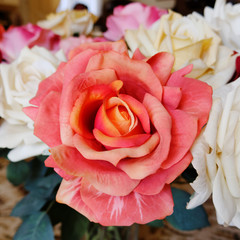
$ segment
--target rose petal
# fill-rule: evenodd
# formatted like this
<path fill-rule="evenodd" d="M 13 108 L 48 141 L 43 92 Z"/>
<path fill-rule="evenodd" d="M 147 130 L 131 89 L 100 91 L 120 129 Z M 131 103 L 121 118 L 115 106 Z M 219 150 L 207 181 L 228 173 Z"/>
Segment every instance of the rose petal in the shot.
<path fill-rule="evenodd" d="M 152 123 L 156 129 L 159 135 L 160 141 L 156 148 L 152 151 L 146 156 L 140 158 L 136 158 L 128 159 L 119 162 L 118 167 L 128 174 L 131 178 L 136 179 L 142 179 L 149 175 L 155 173 L 160 167 L 163 161 L 167 158 L 170 146 L 171 136 L 171 126 L 172 128 L 171 118 L 169 114 L 159 101 L 154 97 L 146 93 L 143 103 L 148 111 L 148 114 Z"/>
<path fill-rule="evenodd" d="M 94 211 L 93 211 L 82 201 L 80 191 L 79 191 L 81 187 L 81 178 L 75 178 L 75 179 L 67 181 L 66 180 L 62 180 L 62 182 L 57 193 L 56 197 L 56 201 L 60 203 L 66 204 L 70 206 L 74 209 L 82 214 L 87 217 L 90 221 L 97 222 L 97 221 L 94 215 Z"/>
<path fill-rule="evenodd" d="M 69 123 L 71 113 L 74 105 L 77 99 L 81 94 L 83 91 L 89 87 L 100 84 L 109 84 L 118 79 L 117 78 L 117 77 L 114 71 L 115 70 L 108 69 L 104 69 L 102 70 L 98 70 L 93 72 L 85 73 L 79 75 L 66 85 L 67 86 L 63 89 L 60 106 L 60 118 L 61 138 L 63 143 L 69 146 L 73 146 L 72 138 L 74 134 L 74 133 Z"/>
<path fill-rule="evenodd" d="M 80 177 L 73 180 L 67 181 L 63 180 L 57 194 L 57 201 L 61 203 L 65 203 L 90 219 L 90 221 L 98 222 L 102 225 L 110 226 L 126 226 L 135 223 L 145 224 L 156 219 L 162 219 L 173 212 L 173 202 L 170 188 L 167 184 L 159 194 L 151 196 L 146 196 L 136 193 L 132 193 L 124 197 L 118 196 L 111 196 L 98 191 L 91 185 L 86 182 L 81 181 Z"/>
<path fill-rule="evenodd" d="M 171 145 L 168 157 L 162 164 L 161 167 L 165 169 L 170 167 L 175 164 L 182 159 L 189 150 L 191 147 L 197 135 L 197 128 L 198 124 L 197 121 L 198 119 L 196 117 L 184 112 L 180 110 L 169 110 L 169 112 L 172 118 L 172 136 Z"/>
<path fill-rule="evenodd" d="M 39 143 L 28 144 L 30 145 L 21 144 L 19 145 L 15 148 L 10 151 L 7 156 L 10 161 L 15 162 L 26 159 L 36 156 L 40 155 L 47 149 L 48 149 L 47 145 L 41 142 L 37 142 Z"/>
<path fill-rule="evenodd" d="M 149 65 L 143 61 L 132 60 L 128 57 L 124 55 L 119 54 L 116 52 L 105 52 L 107 53 L 98 54 L 91 58 L 87 67 L 86 72 L 96 71 L 95 70 L 107 68 L 114 69 L 119 79 L 124 82 L 124 87 L 125 93 L 142 102 L 143 99 L 146 93 L 147 92 L 155 96 L 161 101 L 162 97 L 162 87 L 159 80 L 154 73 Z"/>
<path fill-rule="evenodd" d="M 134 190 L 134 192 L 137 192 L 141 194 L 147 195 L 151 195 L 158 194 L 162 189 L 165 185 L 166 183 L 169 184 L 177 178 L 187 167 L 190 163 L 192 159 L 192 155 L 188 152 L 179 162 L 167 169 L 164 169 L 160 168 L 156 173 L 149 176 L 143 179 L 140 183 Z"/>
<path fill-rule="evenodd" d="M 141 53 L 141 52 L 138 47 L 134 52 L 132 58 L 132 59 L 137 60 L 143 60 L 147 58 Z"/>
<path fill-rule="evenodd" d="M 44 80 L 40 82 L 39 87 L 38 85 L 38 90 L 35 97 L 34 98 L 30 100 L 30 103 L 37 106 L 40 106 L 41 102 L 46 95 L 50 92 L 52 91 L 61 92 L 63 82 L 62 75 L 62 70 L 66 64 L 67 63 L 61 63 L 58 67 L 56 72 Z"/>
<path fill-rule="evenodd" d="M 167 82 L 167 86 L 176 87 L 180 87 L 182 91 L 182 97 L 181 102 L 179 108 L 180 109 L 191 114 L 199 119 L 198 122 L 198 135 L 201 129 L 207 121 L 209 113 L 211 108 L 212 102 L 212 88 L 204 82 L 194 79 L 182 77 L 191 71 L 192 66 L 190 65 L 182 69 L 173 73 Z"/>
<path fill-rule="evenodd" d="M 119 94 L 119 98 L 120 98 L 125 102 L 126 102 L 129 107 L 133 113 L 137 116 L 140 121 L 143 128 L 146 133 L 150 133 L 150 121 L 148 115 L 148 113 L 146 109 L 143 104 L 142 104 L 138 101 L 132 97 L 128 95 L 124 94 Z"/>
<path fill-rule="evenodd" d="M 97 85 L 90 87 L 86 90 L 80 93 L 79 92 L 79 96 L 74 105 L 70 116 L 70 124 L 73 130 L 77 133 L 86 138 L 92 139 L 93 138 L 93 134 L 92 132 L 94 124 L 94 117 L 95 119 L 95 124 L 96 122 L 97 116 L 95 117 L 96 113 L 97 113 L 99 108 L 102 104 L 104 99 L 109 96 L 118 94 L 111 88 L 111 86 L 102 84 L 101 85 Z"/>
<path fill-rule="evenodd" d="M 52 156 L 51 154 L 45 161 L 44 163 L 46 167 L 50 167 L 55 169 L 53 170 L 59 175 L 66 180 L 69 180 L 75 178 L 74 176 L 67 174 L 64 170 L 59 167 L 59 166 L 55 161 Z"/>
<path fill-rule="evenodd" d="M 86 43 L 82 44 L 77 48 L 76 48 L 69 53 L 69 59 L 71 59 L 80 53 L 84 51 L 86 51 L 86 49 L 91 49 L 101 51 L 112 51 L 110 50 L 117 52 L 121 54 L 128 55 L 128 50 L 124 41 L 119 41 L 115 42 L 102 42 Z"/>
<path fill-rule="evenodd" d="M 151 135 L 149 134 L 138 134 L 130 136 L 116 137 L 110 137 L 106 135 L 97 129 L 94 129 L 93 132 L 94 136 L 99 142 L 105 146 L 113 148 L 124 148 L 140 146 L 141 145 L 149 139 Z"/>
<path fill-rule="evenodd" d="M 51 147 L 55 146 L 60 145 L 62 144 L 60 136 L 59 114 L 60 94 L 60 93 L 51 91 L 43 100 L 42 103 L 38 109 L 38 113 L 35 122 L 34 134 L 38 137 L 49 146 Z"/>
<path fill-rule="evenodd" d="M 175 109 L 177 108 L 180 102 L 182 97 L 182 93 L 180 88 L 176 87 L 172 87 L 164 86 L 163 99 L 163 105 L 166 106 L 171 107 L 169 108 Z"/>
<path fill-rule="evenodd" d="M 123 148 L 108 150 L 104 150 L 96 144 L 96 141 L 86 139 L 76 134 L 73 139 L 74 141 L 74 145 L 78 150 L 86 159 L 93 160 L 102 160 L 107 161 L 111 163 L 115 166 L 118 164 L 121 159 L 124 159 L 128 157 L 131 158 L 137 159 L 141 157 L 145 156 L 152 152 L 159 142 L 159 137 L 157 133 L 155 133 L 143 144 L 140 146 L 128 148 Z"/>
<path fill-rule="evenodd" d="M 154 72 L 159 79 L 162 85 L 165 85 L 167 81 L 170 76 L 171 72 L 174 62 L 174 56 L 171 54 L 167 52 L 160 52 L 151 57 L 147 62 L 152 68 Z"/>
<path fill-rule="evenodd" d="M 118 196 L 119 195 L 123 196 L 128 194 L 138 185 L 139 181 L 130 179 L 124 172 L 116 168 L 107 162 L 101 161 L 88 160 L 82 157 L 82 156 L 75 148 L 67 147 L 63 145 L 52 148 L 51 151 L 54 160 L 60 168 L 64 170 L 68 174 L 72 176 L 82 177 L 87 179 L 95 188 L 107 194 Z"/>

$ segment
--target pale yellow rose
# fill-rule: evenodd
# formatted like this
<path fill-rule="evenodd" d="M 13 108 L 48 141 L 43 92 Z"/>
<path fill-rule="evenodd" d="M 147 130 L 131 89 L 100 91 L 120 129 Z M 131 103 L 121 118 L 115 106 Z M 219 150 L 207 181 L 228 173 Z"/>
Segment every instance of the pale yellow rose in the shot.
<path fill-rule="evenodd" d="M 193 71 L 188 76 L 193 78 L 197 78 L 208 83 L 215 89 L 227 83 L 232 76 L 235 70 L 235 62 L 236 56 L 233 56 L 233 51 L 230 49 L 222 45 L 220 37 L 210 28 L 205 20 L 201 15 L 194 13 L 187 16 L 183 16 L 170 10 L 169 14 L 163 15 L 150 29 L 146 29 L 141 25 L 138 30 L 127 30 L 125 34 L 125 40 L 133 53 L 138 48 L 147 58 L 161 51 L 171 52 L 175 56 L 174 71 L 175 71 L 189 64 L 193 64 Z"/>
<path fill-rule="evenodd" d="M 97 17 L 91 13 L 86 10 L 67 10 L 57 13 L 52 13 L 47 16 L 46 20 L 37 21 L 39 22 L 36 24 L 45 29 L 50 29 L 57 34 L 63 37 L 67 37 L 71 36 L 76 33 L 88 35 L 93 29 L 94 24 L 97 20 Z"/>
<path fill-rule="evenodd" d="M 31 99 L 35 96 L 40 82 L 55 72 L 61 61 L 67 60 L 62 51 L 60 51 L 54 54 L 42 47 L 34 46 L 31 50 L 27 47 L 22 49 L 18 58 L 9 64 L 5 63 L 0 63 L 0 95 L 1 99 L 0 104 L 0 117 L 2 118 L 0 121 L 0 148 L 8 148 L 12 149 L 8 156 L 11 161 L 18 161 L 23 159 L 41 154 L 47 147 L 42 141 L 33 134 L 33 121 L 23 113 L 22 109 L 25 107 L 30 106 L 29 101 Z"/>
<path fill-rule="evenodd" d="M 191 184 L 195 192 L 190 201 L 187 208 L 191 209 L 202 204 L 209 198 L 211 194 L 216 211 L 218 223 L 226 225 L 232 225 L 240 228 L 240 77 L 239 79 L 216 90 L 213 96 L 213 103 L 208 122 L 201 134 L 195 142 L 195 143 L 191 150 L 193 157 L 192 163 L 198 174 L 198 176 L 195 181 Z"/>

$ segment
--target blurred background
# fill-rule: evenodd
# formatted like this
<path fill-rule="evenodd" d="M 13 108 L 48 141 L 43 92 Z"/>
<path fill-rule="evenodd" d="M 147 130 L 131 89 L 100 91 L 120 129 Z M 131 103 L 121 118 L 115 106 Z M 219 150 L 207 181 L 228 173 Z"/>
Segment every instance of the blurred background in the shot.
<path fill-rule="evenodd" d="M 57 10 L 65 10 L 64 8 L 71 6 L 71 8 L 88 8 L 91 12 L 91 10 L 96 11 L 100 18 L 98 24 L 100 25 L 104 25 L 107 16 L 112 13 L 113 7 L 119 5 L 123 5 L 134 1 L 120 0 L 0 0 L 0 23 L 5 27 L 12 25 L 20 25 L 28 23 L 28 22 L 35 23 L 39 20 L 45 19 L 46 15 Z M 150 5 L 154 5 L 160 8 L 169 8 L 181 13 L 185 15 L 194 11 L 201 13 L 206 5 L 210 6 L 214 6 L 215 0 L 137 0 Z M 231 0 L 232 3 L 240 2 L 239 0 Z"/>

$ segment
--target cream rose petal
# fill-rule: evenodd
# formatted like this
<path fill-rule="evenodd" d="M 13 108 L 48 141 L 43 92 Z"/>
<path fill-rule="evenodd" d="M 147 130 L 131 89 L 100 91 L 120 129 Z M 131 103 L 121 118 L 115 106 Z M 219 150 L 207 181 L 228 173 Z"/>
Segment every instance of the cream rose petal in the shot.
<path fill-rule="evenodd" d="M 47 145 L 41 142 L 39 142 L 37 143 L 28 145 L 22 144 L 11 150 L 8 154 L 8 159 L 13 162 L 15 162 L 32 157 L 39 155 L 41 155 L 45 152 L 48 147 Z"/>
<path fill-rule="evenodd" d="M 0 116 L 2 120 L 0 124 L 0 147 L 5 148 L 17 148 L 9 153 L 10 160 L 15 161 L 21 160 L 27 157 L 42 154 L 43 149 L 47 149 L 47 146 L 40 141 L 33 133 L 33 121 L 23 113 L 22 108 L 30 106 L 29 100 L 34 97 L 38 88 L 38 84 L 43 80 L 55 72 L 60 62 L 66 60 L 66 59 L 62 51 L 53 54 L 45 48 L 35 46 L 31 50 L 27 47 L 23 48 L 18 58 L 9 64 L 2 63 L 0 66 L 0 92 L 1 96 L 0 107 Z"/>

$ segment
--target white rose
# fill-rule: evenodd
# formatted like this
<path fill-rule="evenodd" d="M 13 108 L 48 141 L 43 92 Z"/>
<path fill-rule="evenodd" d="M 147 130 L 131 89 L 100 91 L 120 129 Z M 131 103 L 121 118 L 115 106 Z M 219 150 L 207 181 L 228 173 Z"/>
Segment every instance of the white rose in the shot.
<path fill-rule="evenodd" d="M 137 30 L 127 30 L 125 34 L 125 39 L 133 53 L 138 48 L 147 58 L 159 52 L 164 51 L 172 53 L 176 59 L 173 67 L 174 72 L 187 65 L 193 64 L 193 70 L 188 76 L 193 78 L 197 78 L 209 84 L 215 89 L 227 83 L 231 78 L 235 70 L 235 62 L 236 56 L 232 56 L 234 51 L 222 45 L 220 37 L 213 31 L 202 16 L 196 13 L 191 14 L 187 16 L 183 16 L 170 10 L 169 14 L 163 15 L 158 21 L 154 23 L 150 29 L 146 29 L 142 26 Z"/>
<path fill-rule="evenodd" d="M 65 37 L 69 37 L 73 35 L 76 33 L 88 35 L 93 30 L 94 24 L 97 20 L 97 17 L 91 13 L 86 10 L 68 10 L 57 13 L 52 13 L 48 15 L 46 20 L 42 20 L 37 22 L 37 26 L 38 25 L 43 28 L 52 30 L 55 33 L 59 35 L 64 38 Z"/>
<path fill-rule="evenodd" d="M 65 57 L 62 51 L 55 54 L 53 54 L 45 48 L 35 46 L 31 49 L 26 47 L 21 51 L 20 55 L 16 60 L 9 64 L 4 63 L 0 64 L 0 94 L 1 98 L 0 105 L 0 117 L 2 118 L 0 121 L 0 148 L 7 148 L 14 149 L 10 151 L 8 156 L 11 161 L 18 161 L 23 159 L 41 154 L 47 147 L 46 145 L 41 142 L 38 138 L 33 135 L 33 121 L 22 112 L 23 107 L 30 106 L 29 100 L 34 97 L 37 91 L 39 83 L 44 79 L 53 74 L 61 61 L 65 61 Z"/>
<path fill-rule="evenodd" d="M 189 208 L 193 208 L 205 202 L 210 196 L 212 194 L 213 201 L 216 211 L 219 224 L 232 225 L 240 228 L 240 78 L 235 81 L 220 88 L 213 93 L 213 103 L 208 122 L 201 134 L 196 141 L 191 151 L 193 156 L 192 164 L 197 171 L 198 175 L 196 179 L 191 185 L 195 191 L 187 207 Z"/>
<path fill-rule="evenodd" d="M 220 36 L 221 37 L 224 44 L 225 45 L 239 52 L 240 50 L 240 26 L 239 28 L 240 22 L 240 4 L 235 4 L 234 6 L 231 2 L 226 4 L 226 0 L 216 0 L 214 7 L 214 8 L 209 7 L 205 7 L 204 12 L 204 16 L 206 20 L 209 24 Z"/>

